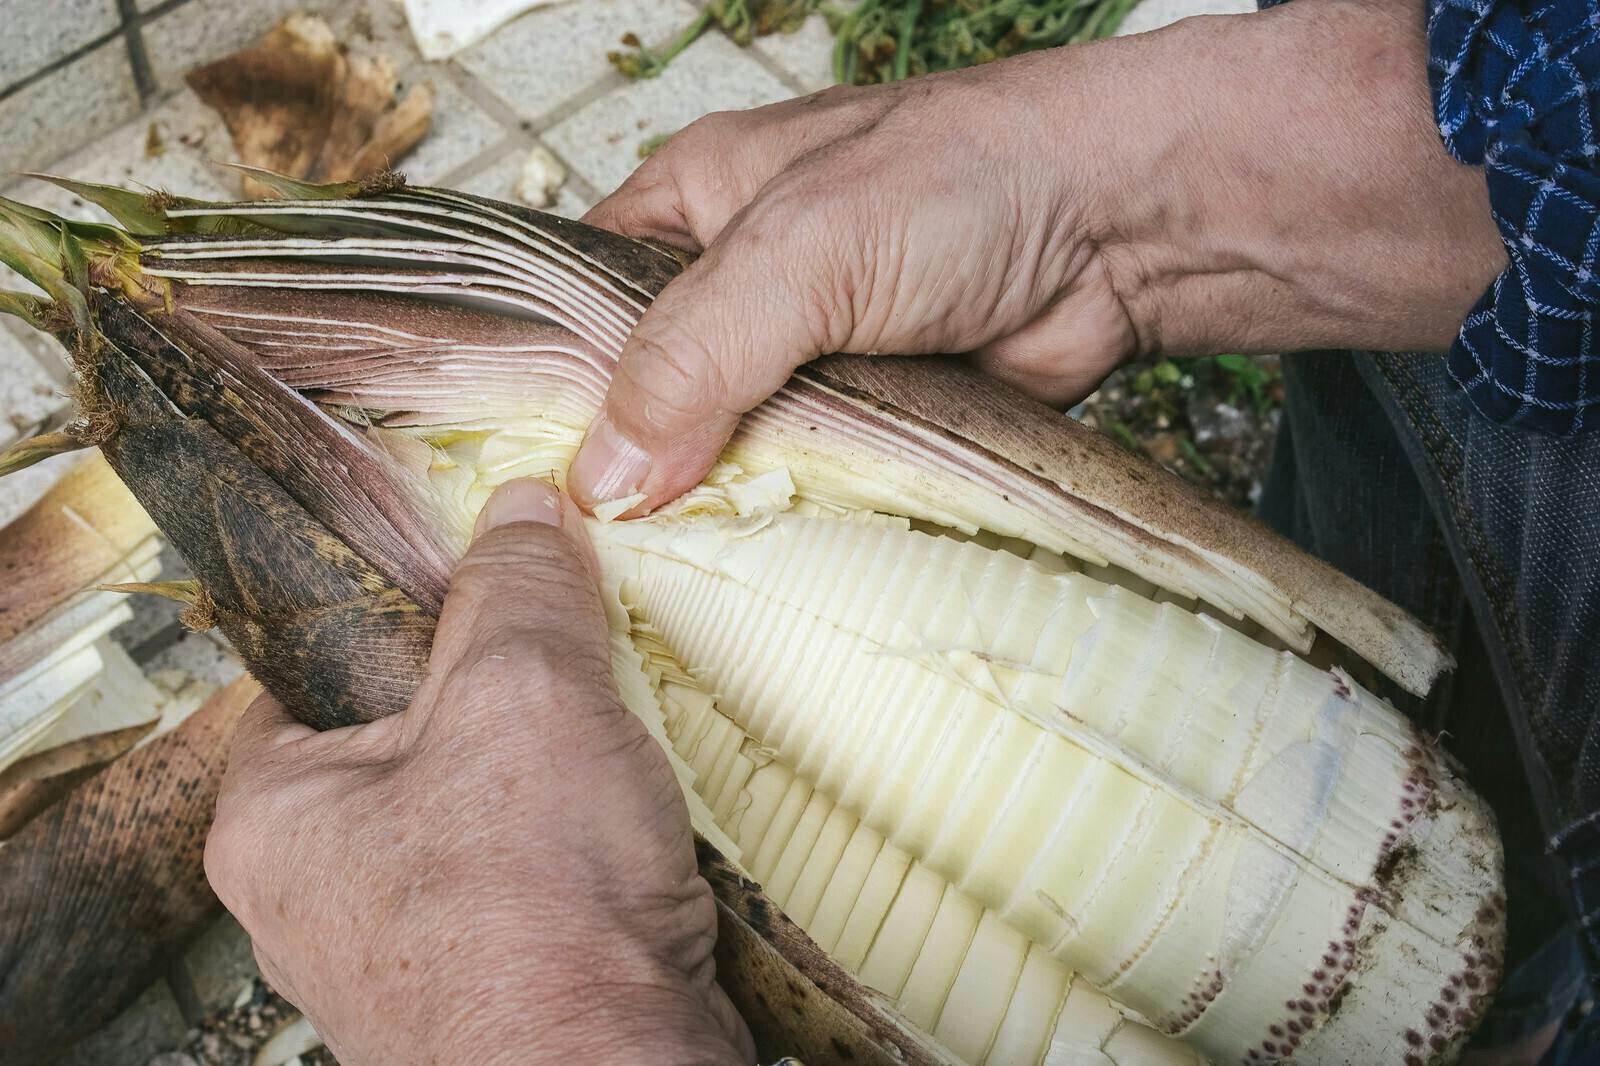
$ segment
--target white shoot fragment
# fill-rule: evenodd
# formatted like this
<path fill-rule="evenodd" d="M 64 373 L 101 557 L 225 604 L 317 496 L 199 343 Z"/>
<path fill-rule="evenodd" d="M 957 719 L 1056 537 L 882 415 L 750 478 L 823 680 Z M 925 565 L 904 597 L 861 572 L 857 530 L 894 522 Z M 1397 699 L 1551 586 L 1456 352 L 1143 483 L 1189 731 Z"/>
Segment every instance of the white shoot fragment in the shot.
<path fill-rule="evenodd" d="M 547 208 L 555 202 L 557 194 L 567 176 L 566 168 L 547 147 L 538 145 L 531 150 L 525 160 L 516 183 L 514 191 L 519 200 L 535 208 Z"/>
<path fill-rule="evenodd" d="M 746 516 L 761 511 L 783 511 L 789 509 L 796 490 L 787 468 L 777 467 L 743 482 L 731 481 L 726 488 L 728 498 L 739 516 Z"/>
<path fill-rule="evenodd" d="M 630 496 L 596 505 L 593 509 L 594 516 L 601 524 L 608 524 L 647 499 L 647 495 L 643 493 L 636 493 Z"/>
<path fill-rule="evenodd" d="M 323 1041 L 306 1017 L 300 1015 L 276 1032 L 258 1051 L 253 1060 L 252 1066 L 285 1066 L 288 1062 L 323 1046 Z"/>

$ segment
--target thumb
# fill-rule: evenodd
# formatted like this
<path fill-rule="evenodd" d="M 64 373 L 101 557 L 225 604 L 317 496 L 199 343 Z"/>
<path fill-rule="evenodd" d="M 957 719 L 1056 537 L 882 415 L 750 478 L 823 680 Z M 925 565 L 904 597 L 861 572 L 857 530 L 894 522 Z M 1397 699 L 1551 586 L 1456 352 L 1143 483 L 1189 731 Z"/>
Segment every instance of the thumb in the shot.
<path fill-rule="evenodd" d="M 568 485 L 576 500 L 588 508 L 644 493 L 645 501 L 628 513 L 640 513 L 670 501 L 700 482 L 731 436 L 741 415 L 777 391 L 800 364 L 840 346 L 849 335 L 848 302 L 819 298 L 819 294 L 836 292 L 835 267 L 812 240 L 800 246 L 792 221 L 786 229 L 745 219 L 734 222 L 708 252 L 667 285 L 628 338 L 604 402 L 569 472 Z"/>
<path fill-rule="evenodd" d="M 597 564 L 578 509 L 551 486 L 534 478 L 508 482 L 495 490 L 480 515 L 474 539 L 456 569 L 438 621 L 429 667 L 429 680 L 408 713 L 417 732 L 431 720 L 447 715 L 459 725 L 466 718 L 506 721 L 506 712 L 525 705 L 531 694 L 576 695 L 600 685 L 602 691 L 611 677 L 607 631 L 599 593 Z"/>

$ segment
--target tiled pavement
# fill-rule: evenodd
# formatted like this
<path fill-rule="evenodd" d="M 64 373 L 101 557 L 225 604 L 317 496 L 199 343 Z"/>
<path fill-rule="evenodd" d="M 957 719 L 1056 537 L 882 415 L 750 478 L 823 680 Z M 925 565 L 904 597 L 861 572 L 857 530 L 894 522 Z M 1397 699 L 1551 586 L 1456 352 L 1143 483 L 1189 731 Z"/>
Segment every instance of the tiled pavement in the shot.
<path fill-rule="evenodd" d="M 572 0 L 529 12 L 446 62 L 423 62 L 394 0 L 0 0 L 6 31 L 0 39 L 0 193 L 82 218 L 98 212 L 53 186 L 11 175 L 37 169 L 67 176 L 218 198 L 236 191 L 236 176 L 215 165 L 233 157 L 221 122 L 182 85 L 183 71 L 245 46 L 294 9 L 321 14 L 355 50 L 388 54 L 406 82 L 431 81 L 437 98 L 433 129 L 400 167 L 415 182 L 453 186 L 509 200 L 528 150 L 542 143 L 569 169 L 553 210 L 576 217 L 638 164 L 640 144 L 710 111 L 760 105 L 824 87 L 830 82 L 831 37 L 817 18 L 794 35 L 763 39 L 743 50 L 715 32 L 702 37 L 656 79 L 631 83 L 612 69 L 604 56 L 629 31 L 649 43 L 665 43 L 696 16 L 691 0 Z M 248 942 L 236 925 L 224 921 L 130 1011 L 66 1060 L 79 1066 L 141 1066 L 156 1052 L 174 1046 L 198 1011 L 230 1002 L 253 971 Z M 0 322 L 0 445 L 66 417 L 68 376 L 52 345 L 13 321 Z M 139 615 L 118 634 L 147 668 L 178 666 L 221 680 L 239 669 L 219 640 L 180 632 L 173 610 L 142 604 Z M 1147 0 L 1129 17 L 1128 30 L 1150 29 L 1188 13 L 1253 9 L 1253 0 Z M 0 524 L 43 490 L 64 462 L 57 459 L 0 484 Z M 0 289 L 22 284 L 0 266 Z"/>

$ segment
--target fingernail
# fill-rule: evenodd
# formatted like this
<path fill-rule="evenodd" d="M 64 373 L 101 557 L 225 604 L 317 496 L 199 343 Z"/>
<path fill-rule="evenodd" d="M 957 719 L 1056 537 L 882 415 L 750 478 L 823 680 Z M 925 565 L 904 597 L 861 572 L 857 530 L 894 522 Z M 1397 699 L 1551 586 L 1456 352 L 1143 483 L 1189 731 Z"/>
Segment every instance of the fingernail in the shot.
<path fill-rule="evenodd" d="M 531 522 L 550 525 L 561 525 L 562 503 L 559 492 L 550 484 L 535 478 L 523 478 L 502 484 L 492 494 L 478 516 L 474 531 L 474 538 L 495 527 L 520 522 Z"/>
<path fill-rule="evenodd" d="M 639 493 L 650 471 L 650 458 L 640 447 L 618 430 L 603 412 L 594 422 L 569 472 L 568 483 L 576 497 L 587 505 L 609 502 Z"/>

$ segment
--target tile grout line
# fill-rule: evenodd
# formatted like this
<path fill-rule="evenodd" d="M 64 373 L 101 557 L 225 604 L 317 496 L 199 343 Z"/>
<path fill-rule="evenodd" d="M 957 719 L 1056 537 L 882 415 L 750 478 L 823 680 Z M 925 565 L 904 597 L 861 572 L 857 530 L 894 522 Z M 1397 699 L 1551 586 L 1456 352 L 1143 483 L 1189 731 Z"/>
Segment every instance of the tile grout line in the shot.
<path fill-rule="evenodd" d="M 117 0 L 129 62 L 139 97 L 141 110 L 145 109 L 156 95 L 157 87 L 142 32 L 142 24 L 137 22 L 139 13 L 133 0 Z"/>
<path fill-rule="evenodd" d="M 0 89 L 0 102 L 28 88 L 85 57 L 124 34 L 126 28 L 120 25 L 116 28 L 100 35 Z"/>
<path fill-rule="evenodd" d="M 446 188 L 454 188 L 464 181 L 479 174 L 488 169 L 503 157 L 521 149 L 526 150 L 533 139 L 517 132 L 510 132 L 493 144 L 453 167 L 438 178 L 437 185 Z"/>
<path fill-rule="evenodd" d="M 614 68 L 609 69 L 592 83 L 568 96 L 544 111 L 526 118 L 505 101 L 485 82 L 459 62 L 458 56 L 453 56 L 444 62 L 455 84 L 472 99 L 504 125 L 522 130 L 536 137 L 612 92 L 634 83 Z M 660 48 L 676 39 L 690 23 L 686 23 L 675 32 L 666 35 L 649 46 Z"/>
<path fill-rule="evenodd" d="M 434 63 L 422 62 L 421 67 L 431 75 L 436 73 L 446 78 L 475 104 L 483 110 L 494 120 L 507 129 L 525 129 L 525 120 L 490 88 L 464 68 L 453 57 L 440 62 Z"/>
<path fill-rule="evenodd" d="M 123 16 L 124 20 L 119 26 L 100 35 L 56 58 L 6 86 L 0 88 L 0 102 L 24 90 L 93 53 L 98 49 L 124 35 L 131 29 L 140 29 L 154 19 L 189 1 L 187 0 L 166 0 L 150 10 Z M 118 0 L 119 11 L 123 9 L 123 0 Z"/>
<path fill-rule="evenodd" d="M 797 76 L 788 71 L 779 61 L 760 47 L 759 40 L 751 44 L 739 47 L 778 81 L 798 96 L 812 95 L 816 90 L 807 89 Z"/>

